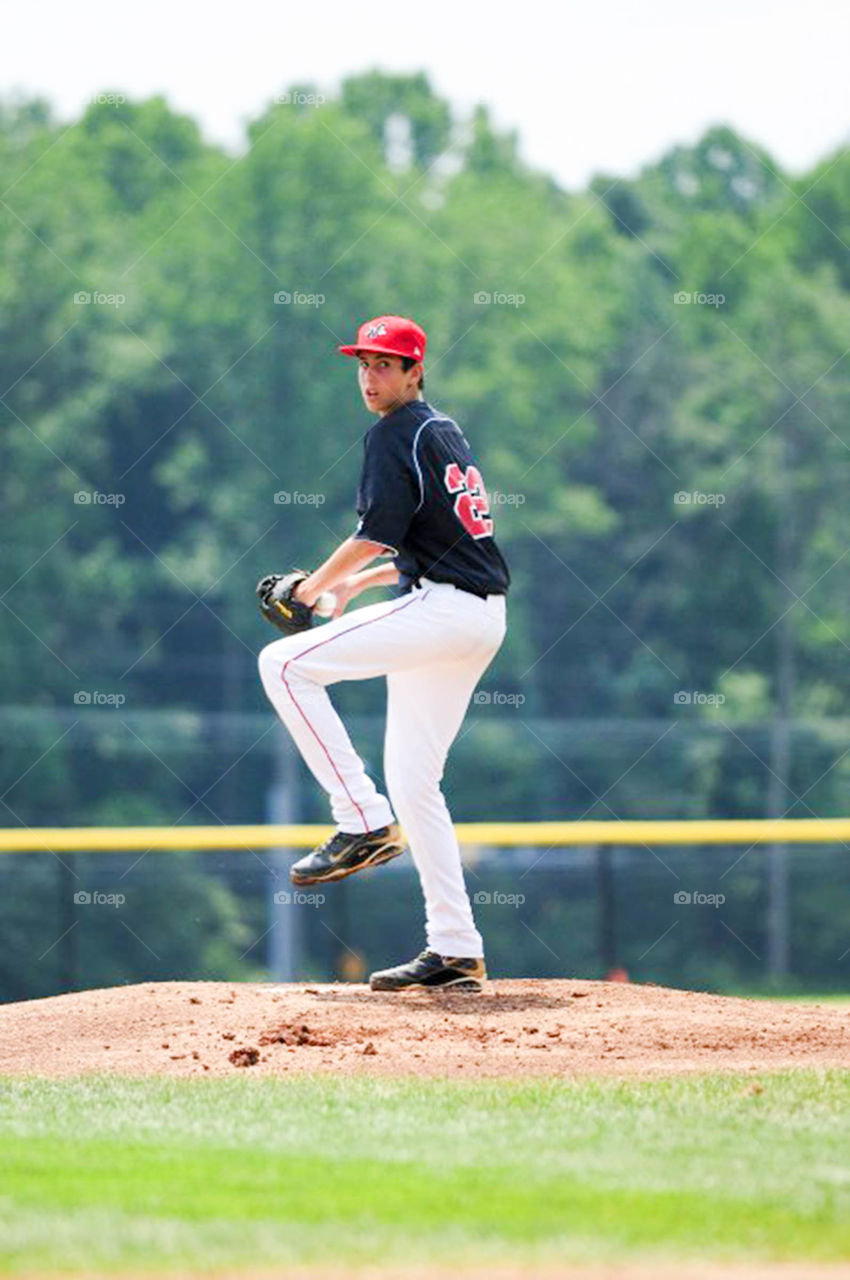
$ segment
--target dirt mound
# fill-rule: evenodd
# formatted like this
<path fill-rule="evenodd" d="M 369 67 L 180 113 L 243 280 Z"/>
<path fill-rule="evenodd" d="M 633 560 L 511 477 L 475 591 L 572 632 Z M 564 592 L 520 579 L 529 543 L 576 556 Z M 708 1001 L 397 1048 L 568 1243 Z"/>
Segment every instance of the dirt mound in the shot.
<path fill-rule="evenodd" d="M 569 980 L 507 980 L 490 983 L 483 995 L 409 993 L 403 996 L 373 992 L 361 985 L 163 983 L 101 989 L 0 1006 L 0 1073 L 63 1075 L 99 1071 L 128 1074 L 227 1075 L 237 1071 L 266 1075 L 315 1071 L 442 1076 L 632 1075 L 651 1076 L 697 1071 L 777 1069 L 794 1066 L 850 1066 L 850 1022 L 844 1009 L 725 997 L 647 985 Z"/>

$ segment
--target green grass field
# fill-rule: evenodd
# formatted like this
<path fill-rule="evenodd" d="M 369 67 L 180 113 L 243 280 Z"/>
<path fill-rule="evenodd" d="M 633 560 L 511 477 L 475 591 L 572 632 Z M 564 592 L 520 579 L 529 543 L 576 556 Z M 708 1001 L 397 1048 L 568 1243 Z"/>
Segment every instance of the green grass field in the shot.
<path fill-rule="evenodd" d="M 316 1261 L 401 1263 L 405 1261 L 688 1258 L 850 1259 L 850 1072 L 802 1070 L 778 1074 L 692 1077 L 648 1082 L 574 1081 L 462 1083 L 319 1078 L 164 1081 L 101 1077 L 75 1081 L 3 1080 L 0 1084 L 0 1269 L 6 1274 L 39 1268 L 62 1271 L 237 1267 Z"/>

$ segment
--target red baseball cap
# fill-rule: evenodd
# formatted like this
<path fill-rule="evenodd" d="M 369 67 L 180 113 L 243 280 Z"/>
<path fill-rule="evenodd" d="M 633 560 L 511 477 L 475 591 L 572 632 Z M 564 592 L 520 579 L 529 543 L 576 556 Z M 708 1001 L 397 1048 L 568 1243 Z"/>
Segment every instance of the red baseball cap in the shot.
<path fill-rule="evenodd" d="M 338 348 L 343 355 L 355 356 L 361 351 L 390 354 L 411 358 L 420 361 L 424 359 L 427 341 L 426 332 L 411 319 L 392 315 L 383 315 L 366 322 L 359 327 L 356 342 Z"/>

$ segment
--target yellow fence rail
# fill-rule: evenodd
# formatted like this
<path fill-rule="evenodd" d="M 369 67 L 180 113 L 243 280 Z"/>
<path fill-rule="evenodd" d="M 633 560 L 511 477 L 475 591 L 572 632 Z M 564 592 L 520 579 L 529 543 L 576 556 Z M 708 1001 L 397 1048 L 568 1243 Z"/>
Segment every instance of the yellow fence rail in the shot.
<path fill-rule="evenodd" d="M 460 823 L 455 826 L 458 839 L 463 846 L 678 845 L 711 844 L 828 843 L 850 842 L 850 817 L 844 818 L 765 820 L 761 819 L 703 820 L 569 821 Z M 15 828 L 0 829 L 0 853 L 51 852 L 197 851 L 272 848 L 310 848 L 328 836 L 333 827 L 307 824 L 280 825 L 232 825 L 228 826 Z"/>

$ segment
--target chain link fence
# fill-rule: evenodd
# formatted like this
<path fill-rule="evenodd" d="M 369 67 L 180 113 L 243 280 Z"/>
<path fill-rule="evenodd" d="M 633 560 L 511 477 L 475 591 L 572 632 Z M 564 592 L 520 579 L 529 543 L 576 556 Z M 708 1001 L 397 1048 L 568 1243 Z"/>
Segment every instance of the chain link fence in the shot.
<path fill-rule="evenodd" d="M 12 854 L 0 857 L 0 917 L 5 945 L 0 962 L 0 999 L 24 999 L 76 988 L 158 979 L 361 979 L 370 969 L 410 957 L 424 944 L 421 894 L 409 856 L 360 877 L 299 896 L 288 881 L 290 853 L 260 849 L 200 853 Z M 465 849 L 467 881 L 493 976 L 616 976 L 695 989 L 758 990 L 778 981 L 770 966 L 771 874 L 781 856 L 786 875 L 784 987 L 790 990 L 850 990 L 850 862 L 845 844 L 814 846 L 592 846 Z M 329 820 L 326 802 L 272 715 L 126 711 L 120 706 L 84 704 L 69 711 L 5 708 L 1 713 L 4 826 L 201 824 Z M 486 705 L 473 707 L 446 769 L 445 792 L 457 821 L 730 817 L 764 817 L 771 726 L 699 721 L 549 721 Z M 835 816 L 846 806 L 850 724 L 825 720 L 793 724 L 789 817 Z M 362 714 L 345 716 L 369 770 L 381 785 L 382 717 Z"/>

